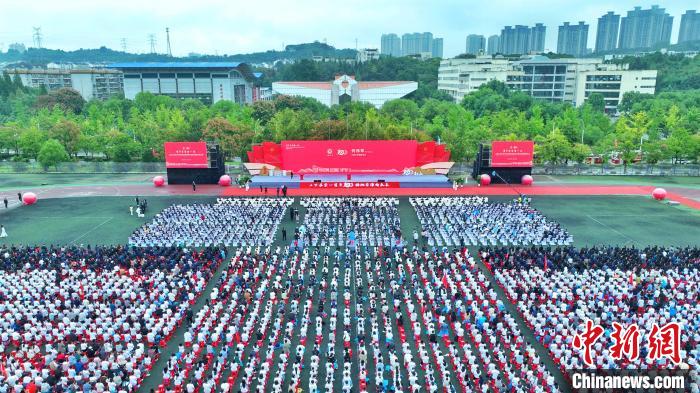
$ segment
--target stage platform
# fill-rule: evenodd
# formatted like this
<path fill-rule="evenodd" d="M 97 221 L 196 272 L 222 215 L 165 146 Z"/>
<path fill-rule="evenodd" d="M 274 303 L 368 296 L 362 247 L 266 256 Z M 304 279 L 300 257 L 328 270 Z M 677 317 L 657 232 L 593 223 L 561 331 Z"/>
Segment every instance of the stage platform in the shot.
<path fill-rule="evenodd" d="M 308 189 L 331 188 L 367 188 L 374 189 L 397 188 L 451 188 L 452 184 L 446 176 L 442 175 L 395 175 L 389 174 L 385 175 L 379 174 L 359 174 L 352 175 L 349 181 L 347 175 L 304 175 L 302 180 L 299 175 L 289 176 L 253 176 L 251 180 L 251 188 L 265 187 L 274 188 L 286 185 L 289 189 L 310 188 Z"/>

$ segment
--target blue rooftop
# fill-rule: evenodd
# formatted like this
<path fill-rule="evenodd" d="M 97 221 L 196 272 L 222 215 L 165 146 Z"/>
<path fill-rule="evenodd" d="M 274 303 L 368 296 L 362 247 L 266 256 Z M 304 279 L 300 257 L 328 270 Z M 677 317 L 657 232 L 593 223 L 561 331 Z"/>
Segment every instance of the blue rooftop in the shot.
<path fill-rule="evenodd" d="M 126 62 L 122 63 L 115 63 L 108 65 L 108 68 L 179 68 L 183 69 L 202 68 L 237 68 L 242 65 L 246 65 L 246 63 L 236 62 Z"/>

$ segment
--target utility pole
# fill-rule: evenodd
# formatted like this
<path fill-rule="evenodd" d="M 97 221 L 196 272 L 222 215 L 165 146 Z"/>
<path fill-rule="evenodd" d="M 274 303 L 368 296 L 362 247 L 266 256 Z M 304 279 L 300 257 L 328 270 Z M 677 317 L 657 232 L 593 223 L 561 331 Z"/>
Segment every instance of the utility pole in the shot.
<path fill-rule="evenodd" d="M 122 52 L 126 53 L 127 51 L 127 42 L 126 38 L 121 38 L 120 42 L 121 46 Z"/>
<path fill-rule="evenodd" d="M 170 28 L 166 27 L 166 31 L 167 49 L 167 53 L 169 57 L 172 57 L 171 42 L 170 43 L 169 29 Z"/>
<path fill-rule="evenodd" d="M 42 48 L 42 36 L 41 27 L 33 27 L 33 41 L 35 48 Z"/>
<path fill-rule="evenodd" d="M 149 34 L 148 39 L 148 40 L 150 47 L 150 52 L 151 54 L 155 54 L 156 52 L 156 38 L 154 34 Z"/>

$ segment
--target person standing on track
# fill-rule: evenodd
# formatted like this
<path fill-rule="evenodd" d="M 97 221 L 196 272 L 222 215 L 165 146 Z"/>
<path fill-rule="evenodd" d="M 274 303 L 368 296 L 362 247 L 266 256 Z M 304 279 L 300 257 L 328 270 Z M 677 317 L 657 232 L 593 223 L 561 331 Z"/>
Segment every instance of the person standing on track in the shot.
<path fill-rule="evenodd" d="M 6 210 L 8 207 L 8 200 L 5 196 L 3 203 L 4 201 L 4 206 Z"/>
<path fill-rule="evenodd" d="M 193 193 L 194 192 L 196 192 L 196 183 L 193 179 L 192 184 Z"/>

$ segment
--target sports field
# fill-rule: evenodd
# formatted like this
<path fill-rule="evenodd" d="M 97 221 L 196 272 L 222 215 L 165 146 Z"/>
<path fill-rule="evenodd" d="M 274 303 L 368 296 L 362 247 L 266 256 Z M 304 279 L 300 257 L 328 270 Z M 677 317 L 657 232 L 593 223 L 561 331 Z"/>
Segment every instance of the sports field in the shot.
<path fill-rule="evenodd" d="M 535 196 L 532 204 L 550 218 L 559 222 L 573 234 L 577 246 L 606 244 L 643 246 L 651 244 L 684 246 L 700 244 L 700 211 L 681 206 L 672 206 L 641 196 Z M 213 197 L 149 196 L 148 201 L 148 211 L 145 219 L 129 215 L 129 206 L 134 204 L 134 197 L 92 197 L 45 199 L 33 206 L 26 206 L 0 211 L 0 224 L 5 226 L 9 235 L 2 243 L 13 244 L 123 244 L 134 229 L 141 225 L 164 208 L 175 203 L 209 203 L 215 201 Z M 406 234 L 419 227 L 418 218 L 406 198 L 401 198 L 400 211 L 403 230 Z M 490 197 L 494 201 L 507 201 L 510 197 Z M 289 230 L 293 230 L 293 223 L 285 222 Z M 296 199 L 295 206 L 305 212 Z"/>

